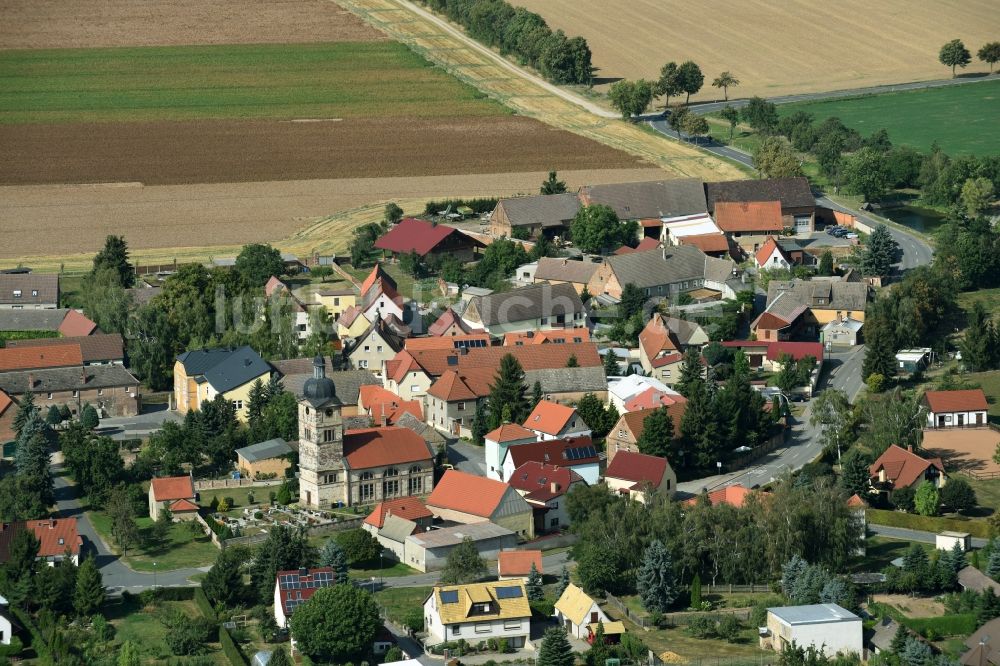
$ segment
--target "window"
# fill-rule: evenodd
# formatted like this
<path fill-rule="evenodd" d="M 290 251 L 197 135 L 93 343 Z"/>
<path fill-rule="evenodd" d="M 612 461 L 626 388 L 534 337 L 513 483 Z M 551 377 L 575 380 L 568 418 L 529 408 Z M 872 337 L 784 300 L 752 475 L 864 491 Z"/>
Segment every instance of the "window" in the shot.
<path fill-rule="evenodd" d="M 457 636 L 461 634 L 461 625 L 453 625 L 452 628 L 452 634 Z"/>
<path fill-rule="evenodd" d="M 399 495 L 400 484 L 398 480 L 395 479 L 383 482 L 383 497 L 394 497 Z"/>
<path fill-rule="evenodd" d="M 49 400 L 52 400 L 53 398 L 53 393 L 49 392 L 47 395 L 47 399 Z"/>
<path fill-rule="evenodd" d="M 464 411 L 466 403 L 464 402 L 458 402 L 457 405 L 457 410 L 460 411 Z"/>
<path fill-rule="evenodd" d="M 414 477 L 410 477 L 408 480 L 408 494 L 410 495 L 421 494 L 423 491 L 423 478 L 418 476 Z"/>
<path fill-rule="evenodd" d="M 624 438 L 625 436 L 625 430 L 620 428 L 618 432 L 618 435 L 620 438 Z"/>
<path fill-rule="evenodd" d="M 359 500 L 363 502 L 366 501 L 370 501 L 374 499 L 375 491 L 375 486 L 371 483 L 366 484 L 362 484 L 359 488 Z"/>
<path fill-rule="evenodd" d="M 399 471 L 393 467 L 389 467 L 384 471 L 384 476 L 389 477 L 394 477 L 399 475 Z"/>
<path fill-rule="evenodd" d="M 79 397 L 79 392 L 78 390 L 74 390 L 72 393 L 72 397 L 76 398 Z"/>
<path fill-rule="evenodd" d="M 657 287 L 657 292 L 658 294 L 662 294 L 663 289 L 662 285 L 658 286 Z"/>
<path fill-rule="evenodd" d="M 382 353 L 383 351 L 383 346 L 381 345 L 377 345 L 376 349 L 377 353 Z"/>
<path fill-rule="evenodd" d="M 339 483 L 339 472 L 333 472 L 335 473 L 324 474 L 321 480 L 321 483 L 326 484 Z"/>
<path fill-rule="evenodd" d="M 98 389 L 97 394 L 98 396 L 102 396 L 104 392 L 104 390 L 102 389 Z M 237 401 L 240 406 L 236 408 L 241 410 L 242 406 L 242 401 Z"/>
<path fill-rule="evenodd" d="M 335 440 L 335 436 L 336 432 L 334 429 L 325 429 L 323 432 L 323 442 L 330 442 Z"/>
<path fill-rule="evenodd" d="M 32 295 L 33 297 L 37 297 L 38 295 L 38 291 L 36 290 L 32 290 Z"/>
<path fill-rule="evenodd" d="M 366 359 L 362 359 L 358 361 L 358 365 L 359 369 L 367 369 L 368 367 L 368 360 Z"/>
<path fill-rule="evenodd" d="M 550 523 L 550 527 L 558 527 L 559 525 L 559 519 L 560 518 L 556 517 L 551 519 Z"/>
<path fill-rule="evenodd" d="M 21 298 L 22 294 L 21 290 L 14 290 L 13 293 L 13 297 L 16 298 Z"/>
<path fill-rule="evenodd" d="M 339 297 L 335 297 L 333 302 L 334 306 L 339 306 L 340 304 L 340 299 Z"/>
<path fill-rule="evenodd" d="M 243 401 L 241 400 L 233 400 L 231 402 L 233 406 L 236 411 L 239 411 L 243 409 Z M 99 394 L 100 396 L 100 392 L 99 390 Z"/>
<path fill-rule="evenodd" d="M 477 623 L 475 626 L 475 633 L 489 633 L 491 630 L 491 623 Z"/>
<path fill-rule="evenodd" d="M 521 620 L 516 619 L 514 620 L 505 620 L 503 626 L 504 630 L 517 630 L 521 629 Z"/>
<path fill-rule="evenodd" d="M 410 388 L 410 392 L 413 393 L 417 393 L 421 390 L 419 385 L 411 385 Z"/>
<path fill-rule="evenodd" d="M 359 479 L 363 481 L 367 480 L 371 480 L 375 478 L 373 473 L 369 471 L 365 471 L 360 475 Z"/>
<path fill-rule="evenodd" d="M 370 352 L 370 345 L 365 345 L 363 349 L 363 351 L 367 353 Z"/>

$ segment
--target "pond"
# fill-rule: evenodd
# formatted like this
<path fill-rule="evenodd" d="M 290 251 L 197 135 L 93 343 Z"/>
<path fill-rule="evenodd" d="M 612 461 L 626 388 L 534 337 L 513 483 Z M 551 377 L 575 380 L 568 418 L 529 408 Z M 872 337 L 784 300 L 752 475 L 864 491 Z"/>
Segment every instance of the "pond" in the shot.
<path fill-rule="evenodd" d="M 933 233 L 943 224 L 947 221 L 947 216 L 939 211 L 918 206 L 906 205 L 898 207 L 887 208 L 880 211 L 883 216 L 898 223 L 920 232 Z"/>

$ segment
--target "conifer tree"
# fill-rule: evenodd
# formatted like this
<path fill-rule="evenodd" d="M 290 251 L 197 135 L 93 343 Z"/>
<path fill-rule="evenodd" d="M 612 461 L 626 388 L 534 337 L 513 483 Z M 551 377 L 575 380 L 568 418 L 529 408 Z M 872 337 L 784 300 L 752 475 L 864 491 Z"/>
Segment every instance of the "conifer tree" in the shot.
<path fill-rule="evenodd" d="M 574 656 L 564 628 L 560 627 L 552 627 L 546 631 L 539 650 L 536 662 L 536 666 L 573 666 L 575 662 Z"/>
<path fill-rule="evenodd" d="M 669 554 L 660 540 L 654 540 L 647 546 L 637 578 L 637 585 L 644 608 L 649 612 L 666 612 L 677 597 L 677 585 L 671 560 Z"/>
<path fill-rule="evenodd" d="M 105 600 L 105 589 L 103 585 L 101 576 L 93 556 L 88 556 L 80 566 L 77 575 L 76 587 L 73 600 L 74 609 L 80 617 L 88 617 L 99 611 Z"/>
<path fill-rule="evenodd" d="M 529 410 L 528 401 L 526 397 L 527 389 L 524 380 L 525 376 L 522 366 L 512 354 L 507 354 L 501 358 L 499 368 L 490 387 L 489 401 L 491 419 L 489 425 L 490 430 L 497 428 L 501 425 L 505 408 L 509 408 L 509 417 L 511 421 L 520 423 L 528 416 Z"/>
<path fill-rule="evenodd" d="M 526 584 L 527 594 L 529 601 L 540 601 L 544 599 L 544 594 L 542 576 L 538 571 L 534 563 L 532 563 Z"/>

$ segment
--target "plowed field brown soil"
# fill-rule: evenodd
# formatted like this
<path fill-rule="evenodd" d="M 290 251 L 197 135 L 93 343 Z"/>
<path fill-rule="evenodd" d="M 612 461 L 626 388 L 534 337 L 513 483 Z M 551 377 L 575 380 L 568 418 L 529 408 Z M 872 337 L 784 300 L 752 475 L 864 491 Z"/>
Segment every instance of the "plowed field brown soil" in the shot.
<path fill-rule="evenodd" d="M 189 44 L 287 43 L 333 41 L 366 41 L 387 39 L 383 34 L 328 0 L 142 0 L 5 0 L 0 4 L 3 27 L 0 31 L 0 49 L 103 47 Z"/>
<path fill-rule="evenodd" d="M 150 185 L 404 176 L 607 168 L 633 168 L 647 165 L 626 153 L 524 117 L 496 116 L 487 118 L 429 119 L 346 119 L 342 121 L 213 121 L 130 123 L 82 123 L 0 126 L 0 144 L 5 148 L 5 159 L 0 162 L 0 184 L 140 182 Z"/>

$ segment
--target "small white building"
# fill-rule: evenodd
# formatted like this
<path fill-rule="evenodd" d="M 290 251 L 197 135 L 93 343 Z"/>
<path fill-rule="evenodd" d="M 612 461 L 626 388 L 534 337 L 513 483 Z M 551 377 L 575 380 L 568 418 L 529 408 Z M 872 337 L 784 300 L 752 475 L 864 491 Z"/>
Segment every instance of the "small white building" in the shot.
<path fill-rule="evenodd" d="M 600 623 L 608 624 L 610 620 L 597 603 L 580 588 L 570 582 L 554 606 L 555 611 L 554 615 L 558 623 L 566 628 L 567 632 L 577 638 L 586 640 L 590 632 L 589 625 Z"/>
<path fill-rule="evenodd" d="M 506 423 L 485 435 L 484 439 L 486 474 L 488 478 L 503 481 L 507 480 L 503 477 L 502 467 L 509 448 L 516 446 L 535 442 L 538 438 L 535 433 L 520 425 L 511 423 Z"/>
<path fill-rule="evenodd" d="M 988 401 L 982 389 L 967 389 L 965 390 L 935 391 L 926 391 L 920 402 L 925 407 L 927 415 L 927 428 L 943 428 L 973 426 L 986 426 L 988 422 Z"/>
<path fill-rule="evenodd" d="M 625 403 L 649 389 L 653 388 L 663 393 L 674 394 L 678 393 L 656 378 L 635 374 L 614 379 L 608 381 L 608 404 L 614 406 L 620 414 L 627 413 Z"/>
<path fill-rule="evenodd" d="M 12 616 L 9 609 L 9 602 L 2 596 L 0 596 L 0 644 L 6 645 L 10 645 L 13 633 L 13 627 Z"/>
<path fill-rule="evenodd" d="M 861 618 L 836 604 L 814 604 L 808 605 L 768 608 L 766 626 L 761 633 L 760 642 L 761 649 L 771 649 L 779 653 L 793 643 L 802 647 L 814 646 L 828 656 L 839 654 L 853 654 L 859 656 L 863 655 L 863 631 Z"/>
<path fill-rule="evenodd" d="M 451 586 L 435 586 L 423 604 L 425 629 L 428 634 L 426 645 L 432 645 L 464 639 L 470 643 L 495 639 L 506 639 L 510 648 L 523 648 L 530 637 L 531 613 L 524 582 L 509 580 Z"/>
<path fill-rule="evenodd" d="M 860 341 L 860 335 L 863 328 L 863 322 L 847 317 L 848 318 L 835 319 L 824 325 L 821 330 L 821 341 L 827 344 L 837 346 L 856 346 Z"/>
<path fill-rule="evenodd" d="M 971 547 L 971 536 L 969 533 L 949 531 L 945 531 L 937 534 L 936 533 L 935 543 L 937 550 L 952 550 L 955 544 L 959 544 L 963 552 L 969 551 Z"/>
<path fill-rule="evenodd" d="M 723 235 L 723 233 L 708 213 L 699 213 L 697 214 L 675 217 L 661 218 L 662 222 L 661 241 L 673 245 L 680 245 L 680 239 L 690 236 L 699 236 L 711 234 Z"/>

